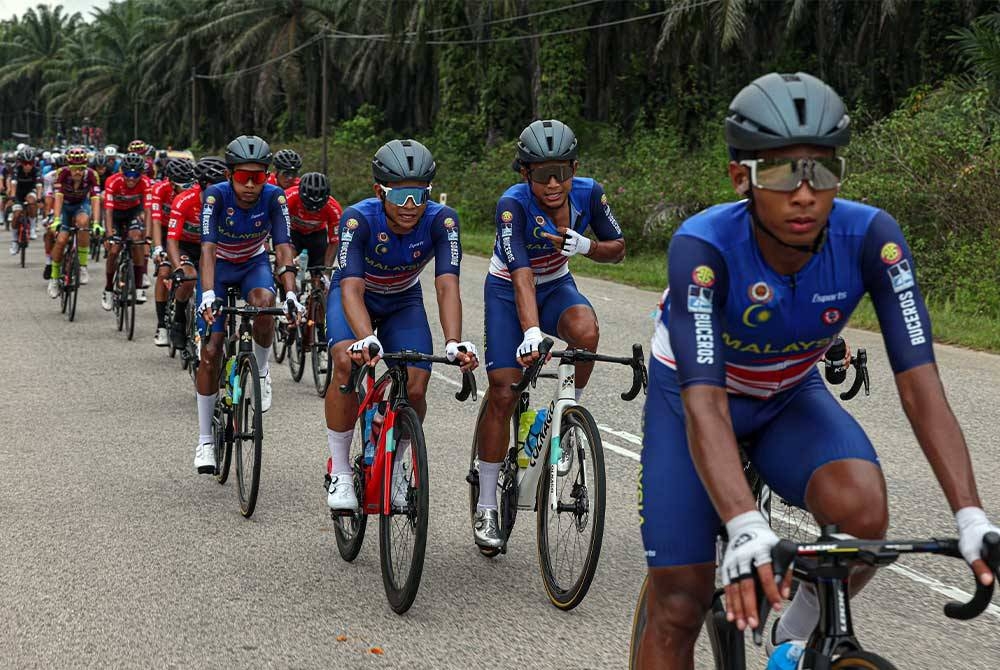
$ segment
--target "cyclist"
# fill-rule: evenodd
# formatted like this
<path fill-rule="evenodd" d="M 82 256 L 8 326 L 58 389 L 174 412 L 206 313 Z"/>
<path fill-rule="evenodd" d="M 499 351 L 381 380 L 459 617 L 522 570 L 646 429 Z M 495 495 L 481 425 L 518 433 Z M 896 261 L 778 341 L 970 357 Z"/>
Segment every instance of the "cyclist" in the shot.
<path fill-rule="evenodd" d="M 914 261 L 897 223 L 884 210 L 836 198 L 845 164 L 836 151 L 849 143 L 850 120 L 837 93 L 809 74 L 770 74 L 757 79 L 733 98 L 725 124 L 731 182 L 743 200 L 709 208 L 684 222 L 671 240 L 668 264 L 669 284 L 654 333 L 640 478 L 641 525 L 649 572 L 648 624 L 640 647 L 639 668 L 693 668 L 694 645 L 714 591 L 715 537 L 723 520 L 730 540 L 721 567 L 729 619 L 741 630 L 758 625 L 752 572 L 759 574 L 769 601 L 778 609 L 781 597 L 770 568 L 770 550 L 779 541 L 758 509 L 743 473 L 737 442 L 748 439 L 747 454 L 765 480 L 782 498 L 807 508 L 821 524 L 836 523 L 842 531 L 861 538 L 882 538 L 888 525 L 886 486 L 875 451 L 863 430 L 826 389 L 815 366 L 866 291 L 874 303 L 905 412 L 957 518 L 962 552 L 984 584 L 990 571 L 978 557 L 985 532 L 996 529 L 983 513 L 962 433 L 949 408 L 934 360 L 930 322 L 914 272 Z M 794 600 L 771 631 L 771 644 L 807 640 L 821 616 L 814 587 L 801 583 Z M 865 568 L 852 577 L 852 592 L 861 588 L 873 574 Z"/>
<path fill-rule="evenodd" d="M 38 202 L 41 192 L 42 180 L 41 173 L 37 165 L 37 155 L 35 149 L 29 146 L 24 146 L 18 150 L 16 163 L 8 178 L 7 193 L 9 202 L 21 204 L 34 229 L 38 213 Z M 19 248 L 16 237 L 16 233 L 12 233 L 11 255 L 15 255 L 19 252 Z"/>
<path fill-rule="evenodd" d="M 95 170 L 99 178 L 99 185 L 103 193 L 107 181 L 113 172 L 111 166 L 114 161 L 103 152 L 97 152 L 90 162 L 90 167 Z"/>
<path fill-rule="evenodd" d="M 47 294 L 53 299 L 59 296 L 59 279 L 64 248 L 69 238 L 69 228 L 74 225 L 79 229 L 77 240 L 77 250 L 80 266 L 80 285 L 87 284 L 89 280 L 87 268 L 90 248 L 90 225 L 93 215 L 100 216 L 100 196 L 97 174 L 88 167 L 86 151 L 80 145 L 69 149 L 66 154 L 66 166 L 57 170 L 54 188 L 55 192 L 53 216 L 53 226 L 58 232 L 52 252 L 52 267 Z"/>
<path fill-rule="evenodd" d="M 593 179 L 577 177 L 578 140 L 570 128 L 558 120 L 536 120 L 521 132 L 514 166 L 523 181 L 505 190 L 496 207 L 497 237 L 485 285 L 486 366 L 489 380 L 489 401 L 480 426 L 480 495 L 472 527 L 476 545 L 489 549 L 501 546 L 496 499 L 496 482 L 509 440 L 509 427 L 517 398 L 510 386 L 519 380 L 520 368 L 536 360 L 544 332 L 559 336 L 572 347 L 596 351 L 599 340 L 598 319 L 589 301 L 580 293 L 569 270 L 568 258 L 579 254 L 599 263 L 618 263 L 625 257 L 625 244 L 620 227 L 613 216 L 602 186 Z M 579 400 L 592 372 L 593 363 L 576 364 L 576 396 Z M 558 471 L 564 475 L 571 466 L 572 450 L 566 449 Z M 596 241 L 584 235 L 589 227 L 598 236 Z"/>
<path fill-rule="evenodd" d="M 284 285 L 289 316 L 303 311 L 295 293 L 295 268 L 289 239 L 290 225 L 285 196 L 279 187 L 266 184 L 266 171 L 272 157 L 268 144 L 261 137 L 241 135 L 227 145 L 225 160 L 230 172 L 228 181 L 206 188 L 201 220 L 201 246 L 200 276 L 203 289 L 199 311 L 212 329 L 211 337 L 203 348 L 197 375 L 199 438 L 195 456 L 195 466 L 200 473 L 213 473 L 216 464 L 210 428 L 218 389 L 219 366 L 221 361 L 224 319 L 216 319 L 213 310 L 216 297 L 224 298 L 227 286 L 239 286 L 243 298 L 248 304 L 260 307 L 273 307 L 275 296 L 272 272 L 265 245 L 270 236 L 280 267 L 279 275 Z M 268 359 L 274 331 L 274 319 L 258 317 L 253 324 L 253 349 L 261 377 L 261 409 L 266 412 L 272 404 L 271 381 Z"/>
<path fill-rule="evenodd" d="M 166 245 L 166 253 L 172 267 L 172 277 L 180 273 L 189 278 L 196 277 L 201 255 L 201 237 L 200 220 L 204 197 L 203 192 L 211 185 L 226 181 L 228 170 L 222 158 L 208 155 L 199 160 L 195 167 L 196 183 L 176 196 L 171 205 Z M 187 304 L 195 288 L 191 282 L 185 282 L 178 287 L 175 294 L 176 306 L 175 328 L 170 336 L 179 350 L 185 346 L 187 330 Z"/>
<path fill-rule="evenodd" d="M 151 181 L 155 179 L 156 175 L 156 170 L 153 160 L 150 156 L 150 145 L 140 139 L 134 139 L 129 144 L 127 148 L 127 153 L 135 153 L 143 158 L 145 165 L 144 173 Z"/>
<path fill-rule="evenodd" d="M 322 173 L 310 172 L 303 175 L 300 182 L 286 190 L 287 203 L 291 222 L 291 241 L 297 254 L 304 250 L 308 251 L 309 265 L 321 265 L 331 266 L 336 258 L 339 241 L 338 228 L 342 212 L 340 204 L 331 196 L 328 180 Z"/>
<path fill-rule="evenodd" d="M 132 257 L 135 276 L 136 302 L 141 304 L 147 301 L 146 289 L 141 287 L 146 268 L 144 243 L 146 230 L 142 218 L 144 196 L 150 185 L 149 179 L 144 175 L 145 161 L 141 155 L 129 153 L 122 157 L 120 171 L 108 179 L 104 192 L 104 210 L 105 227 L 109 235 L 123 240 L 127 236 L 137 244 L 132 247 Z M 102 296 L 102 308 L 109 312 L 112 308 L 112 282 L 122 244 L 112 241 L 110 237 L 105 242 L 106 254 L 106 284 Z"/>
<path fill-rule="evenodd" d="M 267 183 L 278 186 L 286 191 L 291 187 L 297 185 L 299 181 L 298 173 L 302 165 L 302 160 L 300 155 L 296 151 L 289 149 L 282 149 L 274 154 L 274 163 L 275 171 L 269 174 Z"/>
<path fill-rule="evenodd" d="M 120 165 L 120 158 L 117 147 L 116 145 L 106 145 L 103 152 L 109 160 L 108 168 L 109 172 L 113 174 L 119 171 Z"/>
<path fill-rule="evenodd" d="M 169 290 L 165 284 L 172 268 L 167 264 L 167 256 L 164 250 L 167 223 L 171 210 L 171 204 L 175 196 L 192 186 L 196 179 L 194 163 L 187 159 L 174 159 L 167 164 L 165 170 L 166 179 L 153 183 L 145 197 L 145 213 L 147 220 L 147 229 L 151 230 L 153 247 L 151 255 L 157 273 L 154 294 L 157 323 L 154 339 L 155 346 L 168 346 L 170 342 L 165 322 L 168 294 Z"/>
<path fill-rule="evenodd" d="M 461 360 L 463 370 L 473 370 L 478 364 L 475 345 L 461 341 L 462 308 L 459 287 L 461 252 L 457 212 L 428 199 L 437 167 L 430 150 L 415 140 L 392 140 L 378 150 L 372 162 L 375 195 L 346 209 L 342 217 L 339 268 L 334 274 L 327 301 L 327 330 L 336 385 L 347 383 L 352 361 L 374 365 L 379 357 L 369 358 L 369 343 L 392 350 L 407 349 L 432 354 L 432 341 L 418 275 L 433 258 L 435 265 L 435 284 L 447 358 Z M 352 482 L 349 456 L 358 402 L 352 394 L 326 393 L 325 412 L 332 467 L 327 503 L 332 510 L 357 510 L 358 503 Z M 425 395 L 430 375 L 430 364 L 411 364 L 407 396 L 422 421 L 426 413 Z M 393 478 L 393 497 L 404 493 L 402 465 L 409 448 L 401 443 Z"/>
<path fill-rule="evenodd" d="M 67 162 L 64 154 L 57 152 L 50 155 L 50 161 L 53 169 L 42 175 L 42 183 L 43 210 L 50 223 L 53 215 L 54 207 L 54 190 L 56 175 L 59 169 L 66 166 Z"/>

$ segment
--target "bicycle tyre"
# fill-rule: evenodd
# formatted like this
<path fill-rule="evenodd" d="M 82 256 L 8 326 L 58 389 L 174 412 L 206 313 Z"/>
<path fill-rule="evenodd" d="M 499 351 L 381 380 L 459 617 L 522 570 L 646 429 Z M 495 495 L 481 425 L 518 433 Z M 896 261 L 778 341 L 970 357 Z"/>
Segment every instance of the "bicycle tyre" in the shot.
<path fill-rule="evenodd" d="M 290 330 L 288 337 L 288 347 L 287 356 L 292 379 L 297 383 L 301 381 L 304 372 L 305 362 L 305 351 L 301 328 Z"/>
<path fill-rule="evenodd" d="M 66 314 L 68 306 L 68 302 L 67 279 L 65 270 L 61 270 L 58 278 L 60 295 L 60 303 L 61 313 Z"/>
<path fill-rule="evenodd" d="M 421 581 L 426 545 L 429 505 L 428 466 L 424 436 L 419 419 L 414 409 L 408 406 L 397 408 L 391 438 L 398 444 L 401 439 L 408 437 L 410 441 L 410 456 L 411 474 L 408 486 L 406 511 L 380 516 L 380 561 L 385 591 L 391 608 L 398 614 L 403 614 L 410 608 L 416 596 Z M 409 553 L 409 565 L 405 579 L 400 580 L 395 569 L 402 566 L 403 560 L 394 557 L 394 549 L 401 548 L 395 536 L 394 522 L 404 517 L 403 529 L 410 527 L 413 531 L 412 549 Z M 391 467 L 400 453 L 394 445 L 392 452 L 387 452 L 386 456 L 392 459 Z M 391 496 L 391 490 L 383 490 L 383 496 Z"/>
<path fill-rule="evenodd" d="M 629 669 L 634 670 L 637 666 L 640 642 L 643 636 L 647 621 L 647 614 L 646 605 L 648 597 L 648 574 L 643 580 L 633 615 L 632 629 L 629 648 Z"/>
<path fill-rule="evenodd" d="M 76 313 L 78 292 L 80 284 L 80 270 L 79 259 L 75 248 L 69 260 L 69 268 L 68 279 L 65 286 L 67 305 L 67 315 L 70 322 L 74 322 Z"/>
<path fill-rule="evenodd" d="M 176 302 L 173 300 L 168 300 L 164 321 L 165 327 L 168 333 L 168 355 L 171 359 L 176 357 L 177 349 L 174 343 L 173 333 L 174 333 L 176 314 Z"/>
<path fill-rule="evenodd" d="M 218 399 L 214 408 L 212 424 L 213 440 L 216 462 L 216 481 L 221 485 L 225 484 L 228 478 L 231 466 L 233 441 L 232 436 L 232 412 L 225 409 L 223 400 Z"/>
<path fill-rule="evenodd" d="M 326 341 L 324 309 L 319 298 L 313 298 L 309 300 L 308 318 L 311 323 L 312 333 L 310 351 L 311 365 L 315 389 L 320 397 L 325 397 L 330 378 L 330 356 Z M 325 351 L 326 357 L 326 366 L 323 365 L 323 355 Z"/>
<path fill-rule="evenodd" d="M 125 289 L 124 293 L 125 303 L 123 307 L 125 315 L 125 326 L 127 338 L 130 342 L 134 338 L 135 316 L 135 312 L 137 293 L 137 288 L 135 284 L 135 274 L 133 268 L 129 267 L 125 274 Z"/>
<path fill-rule="evenodd" d="M 276 364 L 280 364 L 284 361 L 288 347 L 288 334 L 287 325 L 282 323 L 279 319 L 276 325 L 274 337 L 272 341 L 272 349 Z"/>
<path fill-rule="evenodd" d="M 27 244 L 23 242 L 19 245 L 20 247 L 20 267 L 23 268 L 25 267 L 26 259 L 26 254 Z"/>
<path fill-rule="evenodd" d="M 517 515 L 517 496 L 518 495 L 516 452 L 511 459 L 510 448 L 498 478 L 498 490 L 497 494 L 499 530 L 505 545 L 510 535 Z M 489 393 L 487 389 L 482 399 L 474 430 L 471 447 L 469 471 L 466 480 L 470 484 L 469 499 L 470 524 L 474 526 L 479 496 L 479 462 L 478 457 L 479 427 L 486 411 Z M 491 548 L 477 547 L 482 555 L 491 559 L 501 553 L 502 548 Z M 512 420 L 511 440 L 516 440 L 519 412 L 515 411 Z"/>
<path fill-rule="evenodd" d="M 575 405 L 563 410 L 560 443 L 568 443 L 568 429 L 579 427 L 587 443 L 578 442 L 571 471 L 559 479 L 564 483 L 570 482 L 575 469 L 577 474 L 572 479 L 573 484 L 569 496 L 571 503 L 580 507 L 580 494 L 586 496 L 587 505 L 585 510 L 573 513 L 577 534 L 581 534 L 581 516 L 583 526 L 590 525 L 592 530 L 586 549 L 586 554 L 579 575 L 566 586 L 555 572 L 557 553 L 551 546 L 548 532 L 551 512 L 549 505 L 549 483 L 551 472 L 549 467 L 544 468 L 538 482 L 538 497 L 536 527 L 538 559 L 546 592 L 554 606 L 564 611 L 576 608 L 587 594 L 597 568 L 602 545 L 606 499 L 606 485 L 603 446 L 596 423 L 590 413 L 583 406 Z M 579 464 L 587 453 L 592 457 L 588 466 L 590 482 L 581 482 L 582 471 Z M 567 539 L 573 537 L 567 533 Z"/>
<path fill-rule="evenodd" d="M 831 665 L 831 670 L 896 670 L 896 666 L 886 659 L 876 654 L 864 651 L 853 651 L 840 656 Z"/>
<path fill-rule="evenodd" d="M 715 670 L 743 670 L 745 666 L 745 646 L 744 633 L 737 628 L 735 624 L 727 621 L 725 609 L 720 596 L 713 597 L 711 609 L 706 614 L 704 624 L 713 656 Z"/>
<path fill-rule="evenodd" d="M 334 528 L 338 551 L 342 559 L 348 562 L 354 561 L 358 555 L 363 545 L 366 530 L 368 515 L 364 512 L 363 497 L 365 486 L 365 474 L 363 460 L 363 418 L 360 418 L 356 429 L 351 451 L 357 453 L 354 463 L 352 476 L 356 496 L 359 502 L 359 510 L 349 515 L 334 515 Z"/>
<path fill-rule="evenodd" d="M 237 386 L 233 388 L 234 400 L 234 439 L 237 481 L 241 513 L 246 519 L 253 515 L 258 497 L 262 450 L 262 414 L 260 400 L 260 379 L 255 358 L 251 355 L 241 356 L 237 378 Z"/>
<path fill-rule="evenodd" d="M 121 332 L 124 326 L 124 304 L 122 298 L 122 278 L 121 280 L 122 265 L 119 258 L 113 278 L 112 289 L 112 300 L 113 310 L 116 318 L 117 330 Z"/>

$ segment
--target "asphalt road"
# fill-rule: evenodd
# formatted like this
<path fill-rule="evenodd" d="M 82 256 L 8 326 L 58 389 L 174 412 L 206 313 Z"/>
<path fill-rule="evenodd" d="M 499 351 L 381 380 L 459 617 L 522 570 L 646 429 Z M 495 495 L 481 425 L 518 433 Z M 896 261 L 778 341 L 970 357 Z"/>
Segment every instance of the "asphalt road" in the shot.
<path fill-rule="evenodd" d="M 24 271 L 7 258 L 0 267 L 0 345 L 6 353 L 0 395 L 0 473 L 0 667 L 148 667 L 625 668 L 632 610 L 645 570 L 635 502 L 641 400 L 626 405 L 616 395 L 629 385 L 629 372 L 616 366 L 598 370 L 584 398 L 605 433 L 609 502 L 601 563 L 589 595 L 578 609 L 565 614 L 550 606 L 542 588 L 536 560 L 533 514 L 520 514 L 508 555 L 489 561 L 472 544 L 464 479 L 476 405 L 453 400 L 455 369 L 442 370 L 432 378 L 426 432 L 430 455 L 431 518 L 425 570 L 417 601 L 406 616 L 396 616 L 386 604 L 379 571 L 376 523 L 370 524 L 366 545 L 353 565 L 339 559 L 321 483 L 327 453 L 322 404 L 308 380 L 293 384 L 286 366 L 274 366 L 274 406 L 265 418 L 265 448 L 260 500 L 252 520 L 240 517 L 234 481 L 224 486 L 194 472 L 192 462 L 197 430 L 194 395 L 187 373 L 152 344 L 153 302 L 139 308 L 135 342 L 127 342 L 99 306 L 100 270 L 81 291 L 77 322 L 69 324 L 43 290 L 41 244 L 34 244 Z M 1000 665 L 1000 608 L 970 623 L 953 622 L 941 614 L 947 588 L 970 589 L 971 577 L 956 560 L 910 559 L 903 570 L 885 570 L 854 604 L 857 631 L 865 645 L 891 658 L 899 668 L 993 669 Z M 848 340 L 869 350 L 873 393 L 850 404 L 879 449 L 889 485 L 893 536 L 952 535 L 952 517 L 901 411 L 879 336 L 851 330 Z M 986 508 L 1000 518 L 1000 438 L 995 431 L 1000 357 L 940 346 L 936 352 L 950 399 L 970 443 Z M 600 281 L 580 279 L 602 322 L 602 352 L 627 354 L 634 340 L 647 348 L 658 294 Z M 466 332 L 473 341 L 482 340 L 482 284 L 487 261 L 467 256 L 462 274 Z M 432 289 L 426 297 L 435 338 L 440 338 Z M 750 650 L 754 668 L 764 668 L 763 651 Z M 710 658 L 702 652 L 698 668 L 709 668 Z"/>

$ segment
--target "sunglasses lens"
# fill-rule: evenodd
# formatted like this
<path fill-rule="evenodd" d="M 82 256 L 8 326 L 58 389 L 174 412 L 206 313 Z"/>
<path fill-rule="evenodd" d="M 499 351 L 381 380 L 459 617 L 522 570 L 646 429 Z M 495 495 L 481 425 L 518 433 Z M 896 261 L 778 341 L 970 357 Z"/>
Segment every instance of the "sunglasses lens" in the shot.
<path fill-rule="evenodd" d="M 266 180 L 266 173 L 262 171 L 236 170 L 233 174 L 233 178 L 236 183 L 245 184 L 248 182 L 252 182 L 258 185 L 264 183 Z"/>
<path fill-rule="evenodd" d="M 785 192 L 792 192 L 799 188 L 803 181 L 808 180 L 813 190 L 827 190 L 836 188 L 840 185 L 843 175 L 843 161 L 839 158 L 818 158 L 816 159 L 785 159 L 757 160 L 755 183 L 756 188 Z"/>
<path fill-rule="evenodd" d="M 572 167 L 568 165 L 552 165 L 533 169 L 530 174 L 532 181 L 541 184 L 547 184 L 554 176 L 559 183 L 564 182 L 572 177 Z"/>
<path fill-rule="evenodd" d="M 138 171 L 124 171 L 123 173 L 126 178 L 133 178 L 131 179 L 137 178 L 141 175 Z"/>
<path fill-rule="evenodd" d="M 394 204 L 398 206 L 404 206 L 408 199 L 413 199 L 415 206 L 419 206 L 423 204 L 427 201 L 429 189 L 417 187 L 397 187 L 385 190 L 387 199 Z"/>
<path fill-rule="evenodd" d="M 812 163 L 812 175 L 810 181 L 814 189 L 819 190 L 827 190 L 837 188 L 843 180 L 844 164 L 842 160 L 838 158 L 823 158 L 821 159 L 815 159 Z"/>

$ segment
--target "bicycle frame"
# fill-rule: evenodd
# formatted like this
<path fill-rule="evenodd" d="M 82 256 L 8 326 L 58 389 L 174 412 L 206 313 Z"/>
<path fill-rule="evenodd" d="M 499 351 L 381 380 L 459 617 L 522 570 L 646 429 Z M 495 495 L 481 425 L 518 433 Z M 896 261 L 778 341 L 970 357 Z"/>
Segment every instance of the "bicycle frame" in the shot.
<path fill-rule="evenodd" d="M 382 493 L 391 490 L 392 462 L 388 455 L 395 451 L 394 427 L 396 414 L 399 404 L 407 402 L 406 389 L 407 376 L 405 366 L 392 366 L 376 381 L 373 374 L 366 375 L 366 391 L 364 399 L 360 402 L 356 420 L 361 418 L 365 412 L 384 400 L 389 401 L 376 446 L 372 463 L 365 466 L 365 485 L 363 511 L 367 514 L 391 515 L 391 497 Z M 369 439 L 369 435 L 363 435 L 363 440 Z M 385 398 L 387 390 L 389 398 Z"/>

